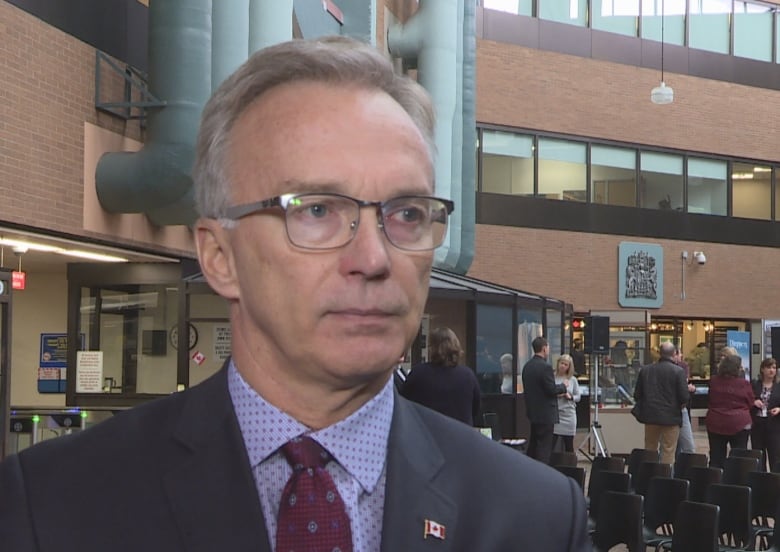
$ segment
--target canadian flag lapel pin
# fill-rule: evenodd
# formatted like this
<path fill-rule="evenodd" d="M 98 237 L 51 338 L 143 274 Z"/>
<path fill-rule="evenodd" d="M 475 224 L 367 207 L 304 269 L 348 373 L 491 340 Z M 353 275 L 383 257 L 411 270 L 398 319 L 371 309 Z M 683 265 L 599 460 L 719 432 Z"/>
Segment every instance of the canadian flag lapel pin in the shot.
<path fill-rule="evenodd" d="M 436 522 L 431 520 L 425 519 L 424 526 L 424 538 L 426 539 L 430 536 L 441 540 L 445 540 L 445 526 Z"/>

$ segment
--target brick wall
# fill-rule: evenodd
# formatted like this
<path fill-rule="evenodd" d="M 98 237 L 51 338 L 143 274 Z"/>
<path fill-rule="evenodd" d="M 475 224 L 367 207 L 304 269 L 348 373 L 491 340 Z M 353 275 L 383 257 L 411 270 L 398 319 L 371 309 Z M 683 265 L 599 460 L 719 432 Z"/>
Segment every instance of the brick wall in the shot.
<path fill-rule="evenodd" d="M 476 256 L 468 275 L 519 289 L 561 299 L 573 304 L 577 311 L 621 309 L 618 303 L 618 246 L 621 240 L 662 245 L 664 253 L 664 300 L 662 308 L 653 311 L 653 315 L 669 316 L 729 318 L 777 318 L 780 301 L 780 291 L 775 276 L 780 266 L 780 251 L 767 248 L 571 232 L 479 225 L 476 234 Z M 705 265 L 686 265 L 685 281 L 686 299 L 682 301 L 682 265 L 681 252 L 688 250 L 690 260 L 694 251 L 704 251 L 708 260 Z"/>
<path fill-rule="evenodd" d="M 612 63 L 483 40 L 479 40 L 477 54 L 477 121 L 482 122 L 599 138 L 771 161 L 780 160 L 776 144 L 780 141 L 780 92 L 694 77 L 665 73 L 665 80 L 675 91 L 674 104 L 661 106 L 650 103 L 650 90 L 660 82 L 660 71 Z"/>
<path fill-rule="evenodd" d="M 35 226 L 55 231 L 78 234 L 81 230 L 83 192 L 82 187 L 84 122 L 88 121 L 116 131 L 122 130 L 123 122 L 104 115 L 98 115 L 94 107 L 94 77 L 95 49 L 5 2 L 0 2 L 0 88 L 0 144 L 2 153 L 0 165 L 0 195 L 4 198 L 0 212 L 0 219 L 15 223 Z"/>

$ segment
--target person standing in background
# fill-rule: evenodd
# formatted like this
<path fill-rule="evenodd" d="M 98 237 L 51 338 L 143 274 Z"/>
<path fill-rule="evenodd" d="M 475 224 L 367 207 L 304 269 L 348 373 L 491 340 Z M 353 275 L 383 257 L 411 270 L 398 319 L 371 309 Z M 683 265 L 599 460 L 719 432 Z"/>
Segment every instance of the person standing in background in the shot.
<path fill-rule="evenodd" d="M 513 355 L 509 353 L 506 353 L 500 356 L 500 361 L 502 376 L 501 393 L 508 394 L 513 394 L 515 391 L 513 379 Z"/>
<path fill-rule="evenodd" d="M 682 422 L 675 455 L 676 460 L 680 453 L 695 453 L 696 449 L 688 406 L 691 402 L 689 401 L 682 409 Z M 683 358 L 681 350 L 677 347 L 675 350 L 674 362 L 683 369 L 689 393 L 691 398 L 695 392 L 696 388 L 690 381 L 690 368 Z"/>
<path fill-rule="evenodd" d="M 780 417 L 780 407 L 780 384 L 777 379 L 777 364 L 775 358 L 766 358 L 760 363 L 759 377 L 752 382 L 754 398 L 754 404 L 752 409 L 751 448 L 764 451 L 764 464 L 761 469 L 766 470 L 768 461 L 769 470 L 780 468 Z"/>
<path fill-rule="evenodd" d="M 563 354 L 556 362 L 555 383 L 565 385 L 566 393 L 557 397 L 559 418 L 559 422 L 554 425 L 554 437 L 553 448 L 556 448 L 558 441 L 562 441 L 565 452 L 574 452 L 573 440 L 576 433 L 577 423 L 576 404 L 581 400 L 581 394 L 578 382 L 574 376 L 574 363 L 571 355 Z"/>
<path fill-rule="evenodd" d="M 752 422 L 751 413 L 755 400 L 751 384 L 742 376 L 741 357 L 727 354 L 719 361 L 717 374 L 710 378 L 708 398 L 709 402 L 706 423 L 710 452 L 710 466 L 723 467 L 728 448 L 747 448 L 749 435 Z"/>
<path fill-rule="evenodd" d="M 458 338 L 450 328 L 441 327 L 433 329 L 428 338 L 429 362 L 416 365 L 409 373 L 401 389 L 401 395 L 408 399 L 452 418 L 473 426 L 475 420 L 479 420 L 480 410 L 480 387 L 473 370 L 459 363 L 463 352 Z"/>
<path fill-rule="evenodd" d="M 557 397 L 566 393 L 566 387 L 562 384 L 556 384 L 552 368 L 547 361 L 549 353 L 549 344 L 544 337 L 539 336 L 532 341 L 533 357 L 523 366 L 522 377 L 526 409 L 526 413 L 530 423 L 530 434 L 527 455 L 545 464 L 549 464 L 554 437 L 553 430 L 554 426 L 559 420 Z"/>
<path fill-rule="evenodd" d="M 682 410 L 689 399 L 689 393 L 685 376 L 681 367 L 674 363 L 675 347 L 671 342 L 660 343 L 659 352 L 660 357 L 657 362 L 640 369 L 634 393 L 637 420 L 645 425 L 645 449 L 654 450 L 661 450 L 660 459 L 662 463 L 673 465 L 682 418 Z"/>

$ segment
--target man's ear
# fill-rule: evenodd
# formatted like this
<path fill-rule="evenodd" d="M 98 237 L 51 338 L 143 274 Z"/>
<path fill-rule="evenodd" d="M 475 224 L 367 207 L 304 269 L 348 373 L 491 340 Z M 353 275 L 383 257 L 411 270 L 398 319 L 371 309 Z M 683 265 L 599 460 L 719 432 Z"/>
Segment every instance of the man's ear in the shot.
<path fill-rule="evenodd" d="M 194 235 L 199 261 L 204 276 L 214 291 L 226 299 L 237 299 L 240 294 L 232 247 L 227 231 L 217 220 L 201 218 L 194 225 Z"/>

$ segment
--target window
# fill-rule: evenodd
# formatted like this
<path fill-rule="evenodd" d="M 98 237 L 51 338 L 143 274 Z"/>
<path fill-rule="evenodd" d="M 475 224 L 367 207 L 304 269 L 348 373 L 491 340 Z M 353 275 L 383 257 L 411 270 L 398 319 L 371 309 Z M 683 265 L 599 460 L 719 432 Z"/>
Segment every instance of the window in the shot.
<path fill-rule="evenodd" d="M 764 61 L 772 62 L 772 33 L 774 13 L 774 8 L 765 5 L 761 5 L 750 2 L 739 1 L 735 3 L 734 24 L 734 55 Z"/>
<path fill-rule="evenodd" d="M 732 13 L 732 0 L 689 0 L 690 18 L 690 28 L 689 47 L 725 54 L 729 54 L 730 32 L 730 20 Z"/>
<path fill-rule="evenodd" d="M 686 11 L 685 0 L 664 0 L 663 6 L 661 0 L 642 0 L 641 34 L 643 38 L 660 42 L 662 37 L 662 22 L 663 24 L 663 42 L 671 44 L 684 45 L 685 39 L 685 15 Z"/>
<path fill-rule="evenodd" d="M 587 26 L 587 0 L 545 0 L 539 3 L 539 18 L 569 24 L 580 26 Z"/>
<path fill-rule="evenodd" d="M 639 0 L 593 0 L 592 28 L 600 30 L 631 36 L 636 36 L 638 23 L 639 9 Z"/>
<path fill-rule="evenodd" d="M 513 307 L 478 304 L 476 316 L 477 320 L 476 353 L 476 373 L 482 393 L 500 393 L 503 377 L 500 363 L 500 359 L 503 354 L 512 352 L 512 325 Z"/>
<path fill-rule="evenodd" d="M 771 167 L 735 162 L 732 166 L 732 216 L 767 220 L 771 219 Z"/>
<path fill-rule="evenodd" d="M 640 206 L 645 208 L 666 210 L 670 209 L 682 210 L 683 204 L 683 164 L 682 157 L 678 155 L 650 152 L 641 152 L 641 168 L 639 188 L 640 200 Z"/>
<path fill-rule="evenodd" d="M 530 196 L 534 194 L 534 140 L 532 136 L 514 134 L 512 133 L 484 130 L 482 134 L 482 168 L 481 191 L 486 192 Z"/>
<path fill-rule="evenodd" d="M 720 215 L 727 215 L 727 163 L 723 161 L 694 158 L 688 158 L 688 212 L 693 213 Z"/>
<path fill-rule="evenodd" d="M 577 142 L 545 138 L 539 138 L 539 196 L 551 199 L 559 199 L 586 202 L 586 144 Z"/>
<path fill-rule="evenodd" d="M 594 203 L 632 207 L 636 207 L 636 150 L 616 147 L 594 145 L 591 149 L 591 201 Z"/>
<path fill-rule="evenodd" d="M 483 7 L 488 9 L 521 15 L 532 16 L 532 12 L 533 0 L 483 0 Z"/>

